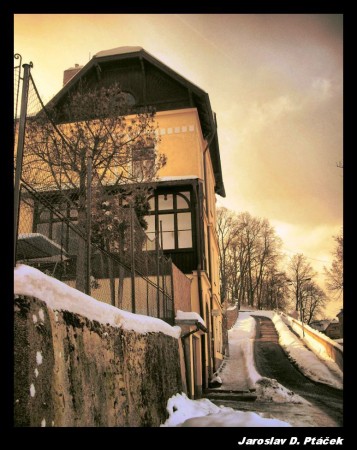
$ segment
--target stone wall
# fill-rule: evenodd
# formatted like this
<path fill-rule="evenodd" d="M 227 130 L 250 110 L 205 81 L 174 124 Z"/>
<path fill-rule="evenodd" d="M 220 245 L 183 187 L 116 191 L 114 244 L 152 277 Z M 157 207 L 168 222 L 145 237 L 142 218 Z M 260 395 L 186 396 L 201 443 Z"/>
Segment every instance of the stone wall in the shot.
<path fill-rule="evenodd" d="M 173 395 L 182 391 L 178 340 L 163 333 L 152 333 L 142 334 L 99 323 L 83 316 L 66 311 L 53 311 L 42 301 L 31 297 L 15 296 L 14 348 L 15 367 L 14 376 L 14 426 L 69 426 L 74 427 L 105 426 L 131 427 L 136 426 L 159 426 L 167 417 L 166 408 L 167 400 Z"/>
<path fill-rule="evenodd" d="M 231 329 L 237 320 L 239 314 L 238 307 L 236 306 L 232 309 L 228 309 L 228 307 L 226 312 L 227 316 L 227 328 L 228 330 Z"/>

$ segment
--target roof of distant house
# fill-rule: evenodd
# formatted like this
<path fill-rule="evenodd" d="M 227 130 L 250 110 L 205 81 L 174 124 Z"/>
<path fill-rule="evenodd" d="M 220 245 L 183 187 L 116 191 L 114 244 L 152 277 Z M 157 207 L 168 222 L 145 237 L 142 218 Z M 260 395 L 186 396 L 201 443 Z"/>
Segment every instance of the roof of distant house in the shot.
<path fill-rule="evenodd" d="M 310 325 L 313 329 L 314 328 L 319 331 L 324 331 L 332 324 L 338 324 L 339 322 L 337 318 L 333 318 L 332 320 L 328 319 L 318 320 L 311 322 Z"/>
<path fill-rule="evenodd" d="M 310 323 L 310 325 L 311 327 L 316 329 L 319 331 L 325 331 L 329 324 L 330 324 L 330 320 L 326 319 L 322 319 L 324 320 L 317 320 Z"/>

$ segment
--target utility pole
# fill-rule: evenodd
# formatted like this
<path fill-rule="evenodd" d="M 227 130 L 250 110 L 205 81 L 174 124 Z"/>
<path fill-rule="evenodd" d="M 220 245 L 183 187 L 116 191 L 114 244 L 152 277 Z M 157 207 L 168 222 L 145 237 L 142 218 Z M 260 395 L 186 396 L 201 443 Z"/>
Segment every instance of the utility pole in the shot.
<path fill-rule="evenodd" d="M 30 70 L 33 66 L 32 62 L 28 64 L 23 64 L 24 73 L 23 74 L 23 79 L 21 103 L 18 137 L 16 160 L 16 165 L 14 187 L 14 266 L 16 263 L 16 255 L 17 241 L 19 218 L 21 183 L 21 179 L 23 160 L 25 136 L 25 131 L 27 111 L 30 74 Z"/>

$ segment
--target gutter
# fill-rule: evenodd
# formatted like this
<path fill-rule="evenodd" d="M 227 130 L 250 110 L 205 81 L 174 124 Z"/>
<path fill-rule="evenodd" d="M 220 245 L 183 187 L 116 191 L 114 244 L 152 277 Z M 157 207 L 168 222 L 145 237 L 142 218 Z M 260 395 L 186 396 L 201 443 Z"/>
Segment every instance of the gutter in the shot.
<path fill-rule="evenodd" d="M 213 365 L 213 372 L 215 372 L 214 342 L 214 327 L 212 314 L 213 306 L 213 290 L 212 267 L 211 244 L 210 227 L 211 229 L 210 218 L 210 211 L 208 197 L 207 172 L 206 153 L 214 138 L 218 129 L 215 127 L 214 131 L 211 136 L 203 152 L 203 157 L 204 179 L 205 188 L 206 200 L 207 222 L 208 227 L 207 232 L 208 256 L 209 278 L 211 285 L 210 301 L 210 305 L 211 317 L 207 318 L 207 321 L 210 321 L 211 335 L 211 341 L 209 344 L 211 349 Z"/>
<path fill-rule="evenodd" d="M 200 312 L 201 317 L 205 317 L 204 305 L 203 303 L 202 280 L 202 276 L 201 272 L 202 268 L 202 236 L 203 229 L 200 226 L 200 219 L 202 224 L 204 223 L 203 219 L 203 215 L 200 206 L 200 192 L 196 192 L 201 189 L 199 183 L 197 185 L 197 191 L 194 189 L 196 203 L 195 207 L 196 211 L 196 228 L 198 232 L 197 240 L 198 260 L 197 269 L 198 285 L 198 289 Z M 205 366 L 206 368 L 206 354 L 204 350 L 202 353 L 202 378 L 203 386 L 207 385 Z M 204 156 L 215 136 L 215 131 L 211 136 L 204 150 L 203 155 Z M 204 184 L 205 182 L 206 198 L 207 202 L 207 181 L 205 176 Z M 211 344 L 209 341 L 208 345 L 209 355 L 211 352 Z M 212 303 L 212 295 L 210 298 L 210 303 Z M 209 316 L 206 320 L 212 320 Z"/>
<path fill-rule="evenodd" d="M 191 335 L 199 331 L 201 331 L 205 333 L 209 332 L 208 331 L 206 327 L 202 325 L 199 321 L 196 321 L 196 329 L 182 335 L 181 338 L 182 340 L 185 339 Z"/>

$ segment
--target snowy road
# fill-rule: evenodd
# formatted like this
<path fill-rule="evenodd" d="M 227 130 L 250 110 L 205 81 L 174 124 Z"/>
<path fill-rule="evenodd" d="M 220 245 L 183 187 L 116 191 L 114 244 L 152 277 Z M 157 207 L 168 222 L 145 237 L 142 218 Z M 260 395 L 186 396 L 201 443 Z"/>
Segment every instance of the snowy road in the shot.
<path fill-rule="evenodd" d="M 337 427 L 342 425 L 342 375 L 331 360 L 326 366 L 323 356 L 318 357 L 308 349 L 303 341 L 290 331 L 279 315 L 271 311 L 240 311 L 238 320 L 228 332 L 229 338 L 230 357 L 226 358 L 218 373 L 223 383 L 220 388 L 212 389 L 205 396 L 218 406 L 229 407 L 239 411 L 254 412 L 266 417 L 286 421 L 294 427 Z M 237 393 L 255 388 L 255 392 L 247 396 Z M 290 362 L 289 358 L 295 361 L 299 369 Z M 251 399 L 255 394 L 256 401 L 246 401 Z"/>
<path fill-rule="evenodd" d="M 342 426 L 343 375 L 334 362 L 326 355 L 317 355 L 309 350 L 303 341 L 290 331 L 279 315 L 272 311 L 240 311 L 238 319 L 232 328 L 228 331 L 230 355 L 224 362 L 214 377 L 222 379 L 221 387 L 206 391 L 204 400 L 189 400 L 185 394 L 177 394 L 169 399 L 167 409 L 169 417 L 161 426 L 168 427 L 306 427 L 337 427 Z M 293 365 L 289 359 L 294 361 Z"/>
<path fill-rule="evenodd" d="M 272 322 L 269 318 L 255 315 L 256 325 L 256 337 L 254 347 L 255 362 L 258 372 L 265 377 L 275 379 L 281 384 L 307 400 L 312 404 L 318 407 L 334 421 L 336 422 L 337 426 L 342 426 L 343 414 L 343 391 L 320 383 L 313 382 L 306 377 L 291 363 L 278 343 L 275 328 Z"/>

